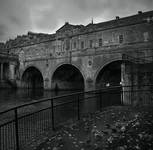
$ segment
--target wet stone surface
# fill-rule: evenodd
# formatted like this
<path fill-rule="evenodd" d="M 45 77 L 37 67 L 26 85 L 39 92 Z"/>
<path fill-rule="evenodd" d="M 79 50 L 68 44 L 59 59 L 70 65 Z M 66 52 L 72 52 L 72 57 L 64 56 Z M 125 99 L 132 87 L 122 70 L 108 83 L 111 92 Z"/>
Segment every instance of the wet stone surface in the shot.
<path fill-rule="evenodd" d="M 121 107 L 117 106 L 118 107 L 113 107 L 103 112 L 97 112 L 93 114 L 87 114 L 83 116 L 80 121 L 75 122 L 71 120 L 67 121 L 62 127 L 53 134 L 48 132 L 44 138 L 38 142 L 37 146 L 33 144 L 33 149 L 38 150 L 130 150 L 152 150 L 153 144 L 153 107 L 149 106 L 138 108 L 127 107 L 125 106 Z"/>

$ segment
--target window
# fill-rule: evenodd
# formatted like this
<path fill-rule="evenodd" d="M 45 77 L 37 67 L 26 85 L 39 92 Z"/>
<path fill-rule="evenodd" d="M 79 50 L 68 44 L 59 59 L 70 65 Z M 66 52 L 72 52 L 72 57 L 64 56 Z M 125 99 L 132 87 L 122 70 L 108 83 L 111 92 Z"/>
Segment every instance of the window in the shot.
<path fill-rule="evenodd" d="M 119 35 L 119 43 L 123 43 L 123 35 Z"/>
<path fill-rule="evenodd" d="M 66 41 L 66 50 L 69 50 L 70 48 L 70 42 L 68 38 Z"/>
<path fill-rule="evenodd" d="M 90 40 L 89 43 L 89 47 L 92 48 L 93 46 L 93 40 Z"/>
<path fill-rule="evenodd" d="M 100 37 L 99 42 L 99 47 L 103 46 L 102 45 L 102 39 Z"/>
<path fill-rule="evenodd" d="M 85 42 L 81 41 L 81 49 L 84 49 L 84 43 Z"/>
<path fill-rule="evenodd" d="M 76 42 L 73 43 L 73 48 L 76 49 Z"/>
<path fill-rule="evenodd" d="M 144 32 L 143 34 L 144 38 L 144 41 L 147 42 L 149 38 L 149 36 L 148 32 Z"/>

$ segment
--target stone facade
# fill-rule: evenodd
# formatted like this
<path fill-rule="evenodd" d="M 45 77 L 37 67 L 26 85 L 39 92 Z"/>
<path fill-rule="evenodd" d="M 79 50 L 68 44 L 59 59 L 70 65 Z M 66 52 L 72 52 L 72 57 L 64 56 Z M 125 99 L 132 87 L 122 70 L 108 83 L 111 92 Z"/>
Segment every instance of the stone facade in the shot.
<path fill-rule="evenodd" d="M 54 34 L 41 34 L 29 32 L 27 35 L 19 36 L 18 35 L 16 39 L 7 41 L 5 45 L 9 50 L 9 54 L 18 54 L 20 64 L 15 76 L 19 87 L 23 86 L 22 85 L 22 77 L 26 70 L 30 67 L 35 67 L 41 72 L 43 79 L 44 88 L 47 89 L 56 88 L 53 85 L 53 76 L 56 71 L 60 66 L 68 64 L 78 69 L 78 70 L 82 75 L 84 81 L 84 85 L 86 90 L 95 89 L 96 80 L 100 72 L 103 68 L 111 63 L 118 61 L 124 62 L 123 56 L 129 56 L 127 58 L 132 58 L 145 57 L 148 61 L 152 61 L 152 58 L 146 56 L 151 56 L 153 52 L 153 11 L 149 12 L 140 12 L 135 15 L 123 18 L 116 17 L 116 19 L 109 21 L 95 24 L 91 23 L 85 26 L 83 25 L 72 25 L 67 22 Z M 121 63 L 121 83 L 125 85 L 129 85 L 134 84 L 129 80 L 128 77 L 127 69 L 125 69 L 124 63 Z M 133 80 L 135 85 L 137 84 L 136 80 Z M 62 87 L 65 83 L 63 81 Z"/>
<path fill-rule="evenodd" d="M 0 43 L 0 52 L 4 51 L 5 44 L 1 42 Z"/>
<path fill-rule="evenodd" d="M 13 85 L 13 87 L 16 86 L 15 82 L 16 84 L 15 70 L 17 70 L 18 65 L 19 67 L 18 57 L 17 55 L 13 55 L 12 53 L 11 56 L 5 48 L 5 45 L 3 44 L 1 44 L 0 55 L 0 88 L 5 88 L 10 87 L 10 89 Z"/>

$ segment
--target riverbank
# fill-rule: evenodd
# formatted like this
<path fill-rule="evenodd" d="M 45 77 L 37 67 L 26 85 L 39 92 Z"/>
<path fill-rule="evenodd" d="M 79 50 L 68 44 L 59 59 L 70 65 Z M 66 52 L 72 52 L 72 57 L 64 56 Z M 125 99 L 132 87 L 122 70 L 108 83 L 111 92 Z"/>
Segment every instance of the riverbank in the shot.
<path fill-rule="evenodd" d="M 117 106 L 115 107 L 109 107 L 104 111 L 91 114 L 87 114 L 83 116 L 80 121 L 74 122 L 70 120 L 66 123 L 60 126 L 58 130 L 54 133 L 51 131 L 46 133 L 42 136 L 37 139 L 34 139 L 32 143 L 30 144 L 31 150 L 50 150 L 48 149 L 55 150 L 112 150 L 129 150 L 127 149 L 136 150 L 146 149 L 148 150 L 153 147 L 153 130 L 152 132 L 153 124 L 153 106 L 137 107 L 138 108 L 123 106 Z"/>

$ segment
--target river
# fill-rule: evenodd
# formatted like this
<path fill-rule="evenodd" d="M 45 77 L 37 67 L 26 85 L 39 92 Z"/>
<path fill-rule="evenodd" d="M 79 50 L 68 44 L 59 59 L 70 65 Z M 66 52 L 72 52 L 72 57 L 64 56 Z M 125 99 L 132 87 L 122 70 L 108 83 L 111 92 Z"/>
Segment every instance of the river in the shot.
<path fill-rule="evenodd" d="M 38 90 L 22 89 L 0 89 L 0 112 L 16 106 L 19 105 L 29 102 L 31 102 L 35 100 L 38 100 L 44 98 L 48 98 L 56 96 L 68 94 L 73 93 L 78 91 L 61 91 L 57 92 L 49 90 L 37 89 Z"/>
<path fill-rule="evenodd" d="M 0 89 L 0 112 L 14 107 L 25 103 L 31 102 L 44 98 L 49 98 L 61 95 L 63 95 L 77 92 L 79 91 L 61 91 L 55 92 L 55 91 L 39 89 L 35 90 L 23 89 Z M 103 93 L 102 95 L 102 107 L 108 106 L 109 105 L 120 104 L 120 97 L 121 97 L 120 93 L 112 93 L 112 92 L 110 93 Z M 99 101 L 101 98 L 97 95 L 98 97 L 87 99 L 86 100 L 81 102 L 82 108 L 82 110 L 91 111 L 93 110 L 94 111 L 100 108 L 99 103 L 101 102 Z M 74 97 L 69 97 L 63 98 L 56 100 L 55 104 L 66 102 L 67 102 L 72 99 L 77 101 L 77 97 L 76 96 Z M 119 90 L 117 91 L 119 92 Z"/>

